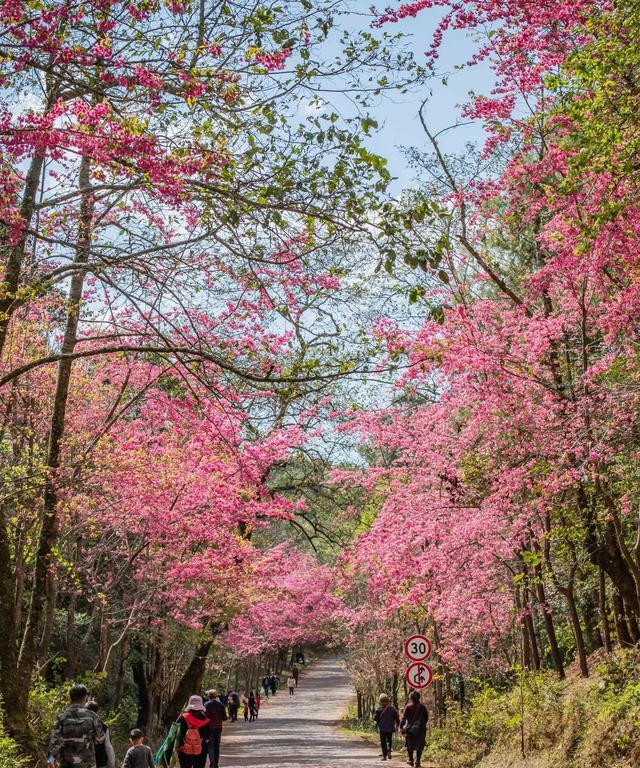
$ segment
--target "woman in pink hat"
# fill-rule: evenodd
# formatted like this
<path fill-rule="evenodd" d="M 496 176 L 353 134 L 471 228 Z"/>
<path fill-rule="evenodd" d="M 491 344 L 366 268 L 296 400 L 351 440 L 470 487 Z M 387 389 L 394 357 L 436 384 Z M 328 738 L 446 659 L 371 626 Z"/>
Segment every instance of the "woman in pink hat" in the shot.
<path fill-rule="evenodd" d="M 180 768 L 204 768 L 208 751 L 209 721 L 201 696 L 195 695 L 190 697 L 187 708 L 180 716 L 177 721 L 179 728 L 179 734 L 176 742 L 179 760 Z"/>

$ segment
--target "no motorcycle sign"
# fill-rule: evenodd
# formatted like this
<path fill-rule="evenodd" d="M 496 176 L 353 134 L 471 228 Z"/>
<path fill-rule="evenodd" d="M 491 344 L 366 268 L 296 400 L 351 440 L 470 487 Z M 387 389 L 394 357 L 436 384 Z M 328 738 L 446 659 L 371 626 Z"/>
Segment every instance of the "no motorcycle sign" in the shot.
<path fill-rule="evenodd" d="M 406 669 L 405 677 L 408 684 L 414 689 L 422 689 L 427 687 L 431 684 L 433 676 L 431 668 L 424 662 L 429 656 L 432 649 L 431 642 L 425 636 L 417 634 L 412 636 L 406 640 L 404 647 L 405 655 L 414 662 Z"/>
<path fill-rule="evenodd" d="M 430 667 L 422 662 L 415 662 L 408 667 L 405 676 L 408 684 L 414 689 L 422 689 L 427 687 L 431 684 L 433 675 Z"/>

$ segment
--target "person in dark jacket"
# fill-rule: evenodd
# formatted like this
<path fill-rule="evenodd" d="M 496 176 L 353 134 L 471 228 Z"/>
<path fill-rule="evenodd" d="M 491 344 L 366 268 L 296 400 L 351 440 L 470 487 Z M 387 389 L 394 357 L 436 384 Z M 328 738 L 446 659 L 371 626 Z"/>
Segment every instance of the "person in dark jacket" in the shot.
<path fill-rule="evenodd" d="M 408 757 L 408 764 L 420 768 L 422 753 L 425 747 L 428 716 L 428 711 L 426 707 L 420 700 L 421 697 L 419 691 L 412 691 L 410 695 L 410 700 L 404 710 L 401 721 L 401 729 L 404 734 Z"/>
<path fill-rule="evenodd" d="M 379 705 L 375 712 L 374 717 L 379 733 L 382 750 L 383 761 L 391 759 L 392 753 L 392 741 L 394 732 L 398 729 L 400 722 L 398 711 L 391 704 L 388 694 L 381 694 L 379 698 Z"/>
<path fill-rule="evenodd" d="M 249 714 L 249 718 L 250 722 L 254 722 L 257 717 L 256 708 L 256 698 L 253 691 L 250 691 L 248 699 Z"/>
<path fill-rule="evenodd" d="M 270 687 L 269 676 L 264 676 L 262 680 L 262 687 L 264 692 L 267 699 L 269 698 L 269 693 Z"/>
<path fill-rule="evenodd" d="M 95 747 L 105 741 L 105 735 L 102 725 L 96 714 L 86 708 L 88 693 L 87 689 L 84 685 L 74 684 L 70 690 L 70 705 L 56 719 L 51 737 L 49 749 L 50 763 L 61 768 L 96 768 L 96 760 Z"/>
<path fill-rule="evenodd" d="M 176 742 L 180 768 L 204 768 L 207 759 L 210 730 L 209 719 L 201 696 L 195 695 L 190 697 L 186 711 L 181 714 L 177 721 L 179 728 L 179 733 Z"/>
<path fill-rule="evenodd" d="M 105 735 L 105 738 L 103 742 L 95 744 L 95 748 L 96 764 L 97 768 L 115 768 L 116 761 L 115 752 L 111 742 L 109 729 L 105 722 L 100 719 L 101 724 Z M 99 707 L 96 701 L 89 701 L 86 706 L 87 709 L 93 712 L 97 715 Z"/>
<path fill-rule="evenodd" d="M 209 734 L 208 751 L 210 764 L 210 768 L 219 768 L 219 763 L 220 747 L 223 723 L 228 719 L 226 709 L 220 701 L 218 697 L 218 692 L 214 690 L 207 691 L 207 701 L 205 704 L 205 708 L 209 721 Z"/>
<path fill-rule="evenodd" d="M 234 691 L 231 691 L 228 698 L 229 704 L 228 708 L 229 712 L 229 719 L 233 722 L 237 721 L 240 704 L 240 697 L 238 693 Z"/>

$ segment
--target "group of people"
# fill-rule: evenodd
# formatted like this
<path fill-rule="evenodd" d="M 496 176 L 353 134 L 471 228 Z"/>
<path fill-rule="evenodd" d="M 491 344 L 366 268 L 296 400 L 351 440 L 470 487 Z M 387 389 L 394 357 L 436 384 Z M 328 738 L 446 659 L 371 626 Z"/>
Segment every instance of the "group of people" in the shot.
<path fill-rule="evenodd" d="M 122 764 L 122 768 L 152 768 L 169 765 L 175 750 L 180 768 L 205 768 L 208 758 L 210 768 L 219 768 L 220 748 L 223 723 L 228 720 L 235 723 L 242 708 L 245 721 L 252 722 L 258 719 L 261 703 L 260 691 L 251 691 L 241 696 L 232 689 L 221 695 L 215 690 L 209 690 L 205 696 L 195 695 L 191 696 L 185 709 L 177 720 L 154 758 L 152 751 L 144 742 L 143 732 L 134 728 L 130 733 L 130 746 Z M 49 746 L 49 764 L 58 768 L 115 768 L 116 758 L 107 725 L 98 717 L 98 703 L 89 700 L 86 686 L 75 684 L 70 689 L 70 704 L 56 719 Z M 279 678 L 274 672 L 262 678 L 261 685 L 267 698 L 277 693 Z M 287 679 L 288 694 L 293 695 L 299 679 L 299 668 L 294 665 Z"/>
<path fill-rule="evenodd" d="M 98 716 L 98 704 L 94 701 L 88 701 L 88 691 L 84 685 L 74 684 L 70 691 L 70 704 L 56 719 L 50 741 L 48 763 L 57 768 L 114 768 L 116 763 L 115 751 L 111 742 L 108 726 Z M 122 768 L 155 768 L 152 750 L 144 743 L 143 732 L 134 728 L 130 733 L 130 746 L 124 757 Z"/>
<path fill-rule="evenodd" d="M 379 733 L 382 750 L 382 760 L 385 761 L 392 758 L 392 747 L 393 735 L 399 730 L 404 735 L 407 754 L 407 761 L 408 765 L 420 768 L 422 755 L 426 741 L 428 714 L 427 708 L 421 701 L 421 694 L 417 691 L 412 691 L 401 715 L 391 703 L 388 694 L 381 694 L 379 698 L 379 705 L 375 712 L 374 717 Z"/>
<path fill-rule="evenodd" d="M 262 678 L 261 685 L 266 698 L 270 696 L 275 696 L 277 692 L 279 684 L 279 677 L 275 673 L 271 673 Z M 294 665 L 291 670 L 287 679 L 287 686 L 290 695 L 294 695 L 294 691 L 298 686 L 300 671 L 296 664 Z"/>
<path fill-rule="evenodd" d="M 229 690 L 226 695 L 220 697 L 220 703 L 225 707 L 225 700 L 228 711 L 228 719 L 232 722 L 237 721 L 240 708 L 242 707 L 245 722 L 246 721 L 252 722 L 258 719 L 259 712 L 261 704 L 261 698 L 260 693 L 251 691 L 247 694 L 241 696 L 233 690 Z"/>

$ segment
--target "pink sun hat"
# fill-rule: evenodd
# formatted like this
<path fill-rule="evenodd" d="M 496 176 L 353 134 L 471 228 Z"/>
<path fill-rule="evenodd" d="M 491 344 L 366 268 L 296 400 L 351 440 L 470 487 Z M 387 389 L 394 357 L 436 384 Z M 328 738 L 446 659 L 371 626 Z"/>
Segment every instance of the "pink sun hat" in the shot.
<path fill-rule="evenodd" d="M 187 708 L 189 710 L 193 710 L 202 712 L 206 712 L 203 702 L 202 697 L 198 695 L 194 695 L 190 697 Z"/>

